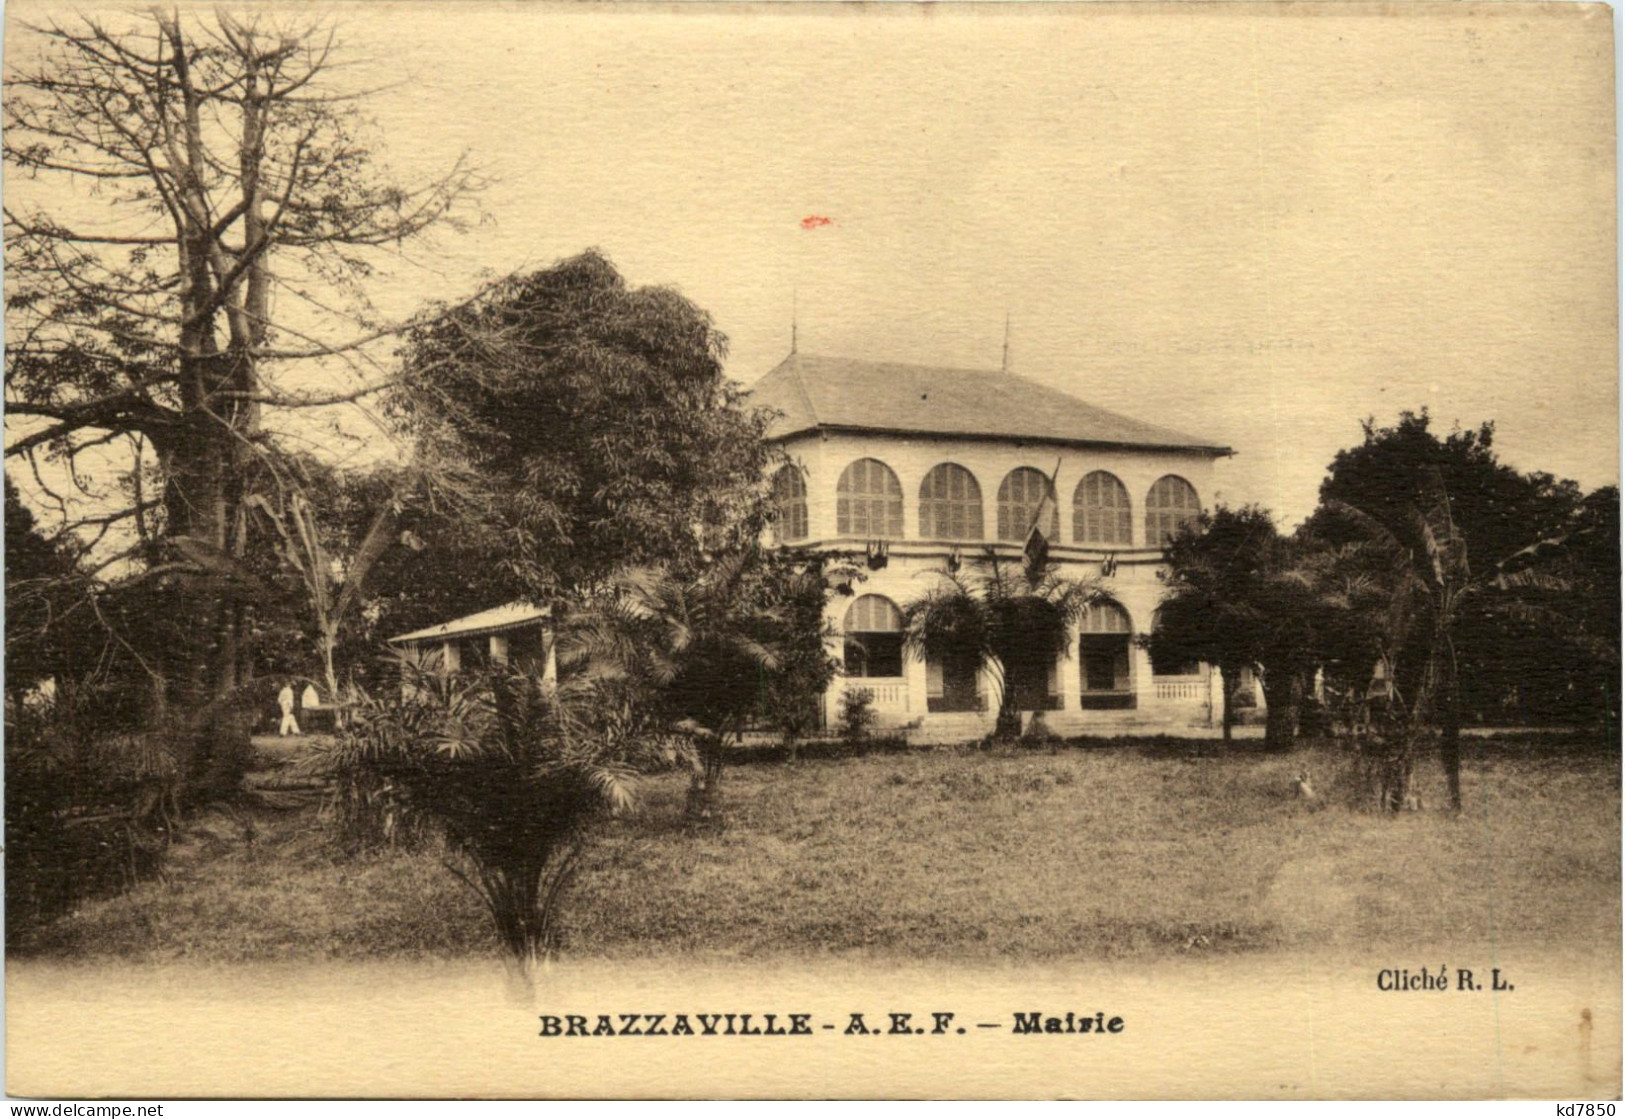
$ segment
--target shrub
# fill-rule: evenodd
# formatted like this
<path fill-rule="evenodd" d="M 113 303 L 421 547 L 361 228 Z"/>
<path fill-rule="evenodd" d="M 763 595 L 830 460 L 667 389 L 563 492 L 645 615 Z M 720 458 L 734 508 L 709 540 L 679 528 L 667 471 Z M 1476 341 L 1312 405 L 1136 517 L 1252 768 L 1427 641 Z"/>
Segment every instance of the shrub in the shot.
<path fill-rule="evenodd" d="M 120 892 L 157 873 L 175 823 L 179 766 L 175 741 L 161 732 L 133 733 L 123 729 L 123 712 L 100 692 L 65 689 L 53 705 L 40 709 L 8 702 L 5 716 L 6 930 L 8 942 L 16 944 L 33 929 L 65 913 L 88 898 Z"/>
<path fill-rule="evenodd" d="M 1311 695 L 1303 698 L 1298 708 L 1298 733 L 1301 737 L 1312 738 L 1328 737 L 1333 733 L 1334 727 L 1331 710 L 1325 702 Z"/>
<path fill-rule="evenodd" d="M 840 737 L 849 743 L 859 743 L 870 739 L 878 722 L 878 716 L 873 707 L 874 699 L 872 694 L 864 689 L 850 689 L 844 691 L 839 703 L 838 726 Z"/>
<path fill-rule="evenodd" d="M 499 670 L 477 675 L 448 675 L 434 671 L 419 658 L 401 655 L 402 693 L 381 700 L 362 696 L 350 724 L 325 754 L 337 780 L 336 806 L 351 838 L 388 842 L 419 831 L 436 833 L 464 864 L 446 866 L 481 897 L 505 950 L 527 978 L 533 965 L 556 951 L 556 920 L 561 895 L 592 823 L 631 808 L 637 769 L 671 759 L 654 756 L 671 743 L 647 746 L 635 720 L 626 719 L 590 677 L 551 687 L 534 677 Z"/>

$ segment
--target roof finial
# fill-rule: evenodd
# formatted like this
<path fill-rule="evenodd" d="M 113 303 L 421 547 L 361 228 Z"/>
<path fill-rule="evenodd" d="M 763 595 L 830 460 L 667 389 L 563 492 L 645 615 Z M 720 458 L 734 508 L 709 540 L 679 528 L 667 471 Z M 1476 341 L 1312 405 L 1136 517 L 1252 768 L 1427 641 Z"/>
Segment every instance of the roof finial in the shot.
<path fill-rule="evenodd" d="M 1005 325 L 1002 362 L 1001 363 L 1001 372 L 1005 373 L 1009 373 L 1010 330 L 1010 324 L 1011 320 L 1009 311 L 1007 310 Z"/>
<path fill-rule="evenodd" d="M 792 322 L 791 341 L 790 354 L 796 354 L 798 342 L 797 335 L 798 331 L 797 316 L 797 292 L 793 287 L 792 296 Z"/>

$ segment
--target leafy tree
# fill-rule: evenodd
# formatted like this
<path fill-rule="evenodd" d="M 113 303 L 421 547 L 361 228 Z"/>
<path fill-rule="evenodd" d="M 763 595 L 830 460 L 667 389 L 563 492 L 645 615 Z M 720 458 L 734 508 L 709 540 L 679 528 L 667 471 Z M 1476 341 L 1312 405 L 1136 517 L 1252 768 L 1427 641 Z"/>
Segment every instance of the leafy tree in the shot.
<path fill-rule="evenodd" d="M 744 391 L 721 373 L 726 341 L 703 312 L 670 288 L 631 288 L 601 254 L 589 251 L 539 272 L 496 282 L 463 308 L 435 308 L 405 341 L 403 381 L 388 399 L 388 412 L 425 455 L 463 465 L 469 475 L 486 481 L 474 519 L 503 545 L 480 562 L 497 562 L 526 598 L 549 606 L 567 656 L 585 656 L 602 682 L 618 670 L 623 697 L 663 726 L 685 725 L 700 746 L 692 805 L 698 815 L 716 815 L 725 748 L 766 704 L 767 680 L 779 667 L 778 621 L 797 608 L 766 596 L 755 545 L 769 517 L 764 480 L 777 452 L 762 440 L 770 415 L 746 407 Z M 579 638 L 590 645 L 580 655 L 570 651 Z"/>
<path fill-rule="evenodd" d="M 970 660 L 993 677 L 997 694 L 996 733 L 1002 737 L 1015 736 L 1020 726 L 1018 683 L 1046 677 L 1056 658 L 1071 656 L 1071 634 L 1088 606 L 1106 597 L 1096 583 L 1060 577 L 1053 563 L 1009 560 L 990 547 L 962 570 L 938 570 L 936 586 L 903 607 L 904 646 L 912 654 L 946 662 L 958 658 Z"/>
<path fill-rule="evenodd" d="M 247 551 L 250 473 L 276 452 L 265 436 L 268 413 L 355 400 L 379 387 L 363 375 L 326 394 L 291 389 L 282 373 L 297 361 L 323 361 L 330 379 L 366 366 L 381 329 L 360 300 L 360 286 L 373 267 L 453 212 L 477 182 L 462 165 L 427 183 L 399 185 L 379 176 L 356 94 L 330 83 L 335 38 L 327 30 L 223 12 L 197 17 L 161 10 L 111 23 L 88 17 L 32 28 L 11 49 L 4 107 L 4 155 L 10 171 L 5 219 L 8 334 L 6 365 L 7 458 L 27 462 L 39 487 L 59 502 L 64 530 L 114 536 L 87 574 L 111 573 L 119 585 L 156 584 L 163 593 L 157 614 L 174 623 L 151 670 L 158 716 L 172 706 L 193 723 L 202 750 L 226 731 L 202 725 L 232 697 L 246 662 L 242 637 L 255 593 L 241 562 Z"/>
<path fill-rule="evenodd" d="M 123 890 L 159 871 L 172 830 L 176 773 L 174 760 L 151 735 L 131 734 L 118 697 L 102 694 L 107 684 L 70 679 L 60 683 L 50 706 L 8 704 L 5 718 L 6 929 L 9 953 L 24 945 L 30 932 L 90 897 Z"/>
<path fill-rule="evenodd" d="M 1300 710 L 1324 656 L 1327 630 L 1339 624 L 1344 608 L 1337 598 L 1316 582 L 1311 572 L 1306 569 L 1306 558 L 1291 538 L 1278 538 L 1271 550 L 1270 566 L 1263 571 L 1263 594 L 1258 662 L 1266 704 L 1266 745 L 1275 750 L 1289 750 L 1298 734 Z"/>
<path fill-rule="evenodd" d="M 838 675 L 841 662 L 831 654 L 830 643 L 836 638 L 836 629 L 825 613 L 832 589 L 859 579 L 859 571 L 849 556 L 792 549 L 778 549 L 761 554 L 749 592 L 769 619 L 768 634 L 775 651 L 776 666 L 766 674 L 765 717 L 781 734 L 788 759 L 795 760 L 798 744 L 818 725 L 820 700 Z"/>
<path fill-rule="evenodd" d="M 1232 739 L 1233 696 L 1245 667 L 1262 666 L 1270 719 L 1266 732 L 1272 747 L 1290 746 L 1304 673 L 1313 663 L 1309 589 L 1294 572 L 1294 557 L 1268 511 L 1253 505 L 1233 510 L 1222 506 L 1177 532 L 1166 546 L 1166 595 L 1159 608 L 1158 625 L 1147 641 L 1154 660 L 1205 661 L 1219 668 L 1223 685 L 1222 733 L 1226 742 Z"/>
<path fill-rule="evenodd" d="M 1563 593 L 1546 595 L 1535 609 L 1522 599 L 1509 603 L 1504 595 L 1491 596 L 1462 616 L 1456 639 L 1461 678 L 1463 718 L 1494 718 L 1536 725 L 1554 723 L 1611 723 L 1617 718 L 1620 654 L 1619 503 L 1617 487 L 1605 487 L 1583 498 L 1560 529 L 1537 546 L 1535 560 L 1540 570 L 1564 588 Z"/>
<path fill-rule="evenodd" d="M 685 577 L 702 568 L 709 554 L 736 554 L 754 545 L 766 521 L 763 479 L 775 453 L 762 439 L 769 415 L 746 408 L 744 392 L 721 373 L 726 342 L 706 314 L 671 288 L 630 288 L 605 257 L 589 251 L 541 271 L 495 283 L 464 308 L 437 309 L 406 339 L 404 379 L 389 408 L 403 429 L 445 460 L 461 460 L 488 483 L 485 514 L 506 542 L 502 560 L 536 602 L 578 599 L 626 567 L 662 565 Z"/>
<path fill-rule="evenodd" d="M 1533 541 L 1560 535 L 1581 502 L 1577 486 L 1541 473 L 1525 475 L 1499 461 L 1493 450 L 1494 424 L 1487 422 L 1472 430 L 1456 429 L 1441 437 L 1433 432 L 1430 413 L 1424 408 L 1417 412 L 1402 412 L 1394 425 L 1380 428 L 1371 418 L 1362 422 L 1362 443 L 1337 452 L 1319 489 L 1322 502 L 1336 501 L 1363 511 L 1389 526 L 1406 521 L 1424 494 L 1438 484 L 1450 496 L 1451 516 L 1467 548 L 1466 558 L 1470 566 L 1485 569 Z"/>
<path fill-rule="evenodd" d="M 73 661 L 70 625 L 60 616 L 72 606 L 71 587 L 67 585 L 76 571 L 72 553 L 40 532 L 34 514 L 24 505 L 11 477 L 4 479 L 5 514 L 4 529 L 5 583 L 5 685 L 8 707 L 19 702 L 26 691 L 40 681 L 67 672 Z"/>
<path fill-rule="evenodd" d="M 1331 718 L 1346 725 L 1359 720 L 1372 682 L 1374 664 L 1392 664 L 1395 601 L 1392 571 L 1374 558 L 1370 547 L 1359 542 L 1332 544 L 1317 533 L 1325 518 L 1319 515 L 1303 525 L 1292 539 L 1297 562 L 1289 577 L 1301 581 L 1312 593 L 1313 661 L 1321 675 Z"/>
<path fill-rule="evenodd" d="M 142 695 L 141 652 L 115 643 L 116 627 L 97 623 L 94 602 L 81 596 L 80 541 L 47 538 L 8 476 L 5 480 L 5 715 L 6 931 L 11 945 L 23 943 L 34 928 L 72 908 L 86 897 L 124 889 L 157 870 L 169 836 L 177 776 L 175 762 L 152 737 L 131 733 Z M 30 695 L 35 686 L 48 681 L 51 689 Z"/>
<path fill-rule="evenodd" d="M 1336 503 L 1362 511 L 1400 539 L 1413 537 L 1412 520 L 1436 501 L 1438 487 L 1449 497 L 1451 524 L 1466 550 L 1463 560 L 1468 571 L 1485 572 L 1534 541 L 1564 537 L 1574 528 L 1584 502 L 1576 484 L 1539 472 L 1524 474 L 1499 461 L 1493 449 L 1493 424 L 1437 435 L 1426 409 L 1402 414 L 1393 426 L 1380 427 L 1372 420 L 1364 421 L 1362 443 L 1337 454 L 1320 489 L 1323 506 Z M 1510 717 L 1571 718 L 1574 701 L 1567 674 L 1550 672 L 1551 665 L 1577 660 L 1571 627 L 1531 623 L 1531 619 L 1474 606 L 1455 621 L 1453 642 L 1463 716 L 1484 719 Z M 1357 543 L 1367 535 L 1348 518 L 1315 518 L 1314 534 L 1331 546 Z M 1398 662 L 1410 678 L 1400 682 L 1405 693 L 1414 695 L 1427 657 L 1418 649 Z M 1510 698 L 1520 711 L 1506 710 Z"/>
<path fill-rule="evenodd" d="M 300 641 L 318 655 L 328 696 L 342 696 L 341 679 L 354 677 L 357 666 L 375 657 L 378 640 L 390 634 L 375 631 L 381 610 L 367 611 L 381 589 L 376 576 L 390 559 L 397 590 L 402 577 L 413 583 L 434 582 L 437 575 L 426 570 L 434 562 L 456 564 L 438 578 L 454 577 L 467 587 L 482 583 L 470 573 L 470 556 L 423 555 L 430 546 L 413 528 L 449 522 L 465 550 L 482 546 L 487 552 L 480 565 L 487 566 L 494 543 L 464 511 L 469 480 L 445 464 L 427 465 L 420 457 L 403 466 L 375 466 L 368 470 L 340 470 L 309 455 L 289 454 L 270 466 L 269 475 L 244 502 L 253 518 L 251 538 L 269 561 L 259 573 L 264 580 L 284 584 L 283 613 L 300 618 Z"/>
<path fill-rule="evenodd" d="M 1617 486 L 1604 486 L 1585 496 L 1567 534 L 1564 572 L 1575 586 L 1563 631 L 1578 647 L 1572 658 L 1571 701 L 1583 711 L 1592 700 L 1591 714 L 1606 720 L 1617 731 L 1620 707 L 1621 582 L 1620 493 Z"/>

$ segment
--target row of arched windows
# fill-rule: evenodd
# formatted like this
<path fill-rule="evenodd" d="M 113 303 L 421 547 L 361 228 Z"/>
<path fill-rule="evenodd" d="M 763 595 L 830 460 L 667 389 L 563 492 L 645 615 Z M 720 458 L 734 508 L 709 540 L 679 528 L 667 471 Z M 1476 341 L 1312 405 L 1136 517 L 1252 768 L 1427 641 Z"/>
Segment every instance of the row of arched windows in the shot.
<path fill-rule="evenodd" d="M 863 457 L 845 468 L 837 484 L 836 535 L 877 539 L 894 539 L 903 537 L 903 491 L 894 471 L 879 460 Z M 924 539 L 981 540 L 984 536 L 982 492 L 973 473 L 952 462 L 937 465 L 923 479 L 919 493 L 920 534 Z M 1127 489 L 1113 473 L 1094 470 L 1080 481 L 1073 494 L 1072 541 L 1079 544 L 1132 545 L 1132 508 Z M 1035 468 L 1019 467 L 1005 476 L 998 489 L 996 539 L 1022 543 L 1051 493 L 1051 480 Z M 1175 475 L 1166 475 L 1154 482 L 1145 501 L 1145 541 L 1158 545 L 1200 514 L 1199 498 L 1189 482 Z M 799 467 L 785 466 L 773 479 L 773 497 L 778 512 L 774 531 L 782 542 L 807 539 L 809 528 L 806 481 Z M 1058 503 L 1051 501 L 1044 531 L 1052 542 L 1060 541 L 1060 517 Z"/>

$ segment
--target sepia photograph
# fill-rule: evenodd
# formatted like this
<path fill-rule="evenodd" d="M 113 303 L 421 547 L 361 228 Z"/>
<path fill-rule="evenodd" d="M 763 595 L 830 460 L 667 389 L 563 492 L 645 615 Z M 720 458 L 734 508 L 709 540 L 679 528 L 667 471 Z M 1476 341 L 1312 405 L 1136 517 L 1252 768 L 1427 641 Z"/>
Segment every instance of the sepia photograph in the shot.
<path fill-rule="evenodd" d="M 579 1099 L 1616 1100 L 1621 1096 L 1620 365 L 1615 11 L 1594 3 L 280 3 L 112 5 L 11 0 L 4 19 L 4 786 L 5 1092 L 15 1099 Z"/>

